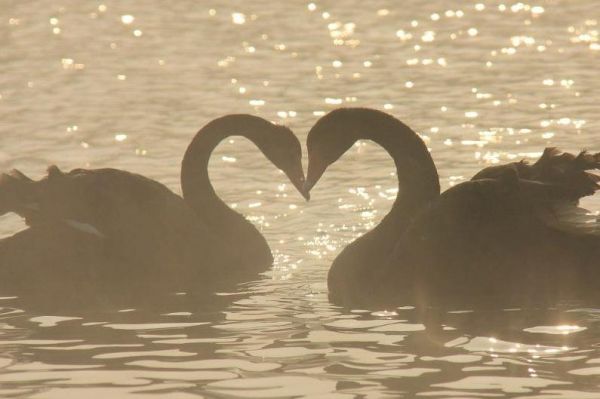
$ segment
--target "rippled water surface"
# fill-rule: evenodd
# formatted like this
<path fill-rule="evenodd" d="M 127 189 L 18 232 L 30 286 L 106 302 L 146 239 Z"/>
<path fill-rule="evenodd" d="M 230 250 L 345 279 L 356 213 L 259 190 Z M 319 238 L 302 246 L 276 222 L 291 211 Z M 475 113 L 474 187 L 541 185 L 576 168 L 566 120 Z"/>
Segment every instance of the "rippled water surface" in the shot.
<path fill-rule="evenodd" d="M 63 168 L 112 166 L 134 171 L 159 180 L 178 192 L 180 159 L 194 132 L 207 121 L 229 112 L 253 113 L 292 127 L 302 141 L 317 118 L 337 106 L 370 106 L 390 112 L 418 131 L 430 147 L 445 188 L 468 178 L 485 165 L 519 158 L 536 159 L 545 146 L 555 145 L 573 151 L 585 148 L 600 150 L 598 6 L 597 0 L 539 0 L 534 2 L 458 1 L 229 1 L 41 1 L 0 0 L 0 169 L 18 168 L 35 178 L 43 175 L 49 163 Z M 329 266 L 340 249 L 359 234 L 373 227 L 389 209 L 397 191 L 390 158 L 373 143 L 359 143 L 326 173 L 307 204 L 280 173 L 247 141 L 235 138 L 217 148 L 211 162 L 211 176 L 219 194 L 261 227 L 277 258 L 274 267 L 264 275 L 206 303 L 190 293 L 159 294 L 137 303 L 99 298 L 93 307 L 43 296 L 0 298 L 0 396 L 46 398 L 114 397 L 328 397 L 489 397 L 600 398 L 600 309 L 580 304 L 562 304 L 552 309 L 517 309 L 434 313 L 424 318 L 408 306 L 376 312 L 340 309 L 328 304 L 325 278 Z M 10 215 L 0 218 L 0 235 L 7 236 L 25 227 L 19 219 Z M 600 210 L 598 199 L 585 202 L 591 209 Z"/>

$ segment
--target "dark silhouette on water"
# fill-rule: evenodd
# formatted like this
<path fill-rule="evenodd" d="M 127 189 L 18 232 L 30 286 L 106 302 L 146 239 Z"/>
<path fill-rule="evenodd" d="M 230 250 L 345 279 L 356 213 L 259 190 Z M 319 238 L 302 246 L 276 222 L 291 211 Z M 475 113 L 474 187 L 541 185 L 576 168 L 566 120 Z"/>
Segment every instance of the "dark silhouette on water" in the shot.
<path fill-rule="evenodd" d="M 149 283 L 157 287 L 210 287 L 213 293 L 220 282 L 239 282 L 253 277 L 270 266 L 272 257 L 268 244 L 259 231 L 241 215 L 229 208 L 216 194 L 209 180 L 208 163 L 212 151 L 225 137 L 238 134 L 252 141 L 275 166 L 284 171 L 296 188 L 301 190 L 304 179 L 301 161 L 301 147 L 297 138 L 288 128 L 271 123 L 259 117 L 240 114 L 221 117 L 205 125 L 194 137 L 183 158 L 181 176 L 183 199 L 160 183 L 140 175 L 117 169 L 75 169 L 65 174 L 53 165 L 48 170 L 48 176 L 35 182 L 16 170 L 0 176 L 0 214 L 14 212 L 25 218 L 30 228 L 0 242 L 0 283 L 3 288 L 26 287 L 33 280 L 53 280 L 58 285 L 84 282 L 90 285 L 106 284 L 111 290 L 120 285 L 129 290 Z"/>
<path fill-rule="evenodd" d="M 560 154 L 556 149 L 547 149 L 541 159 L 533 165 L 522 162 L 484 169 L 471 181 L 459 184 L 440 195 L 439 177 L 429 151 L 418 135 L 400 121 L 383 112 L 360 108 L 337 109 L 321 118 L 310 131 L 307 140 L 309 161 L 305 191 L 309 191 L 328 167 L 358 140 L 369 139 L 382 146 L 394 158 L 399 182 L 399 194 L 391 209 L 378 226 L 347 246 L 334 261 L 328 276 L 329 296 L 334 303 L 351 307 L 375 307 L 392 306 L 414 301 L 418 304 L 472 304 L 530 301 L 550 301 L 582 296 L 596 291 L 600 275 L 600 236 L 597 223 L 576 206 L 578 199 L 599 190 L 599 177 L 585 171 L 600 168 L 600 154 Z"/>

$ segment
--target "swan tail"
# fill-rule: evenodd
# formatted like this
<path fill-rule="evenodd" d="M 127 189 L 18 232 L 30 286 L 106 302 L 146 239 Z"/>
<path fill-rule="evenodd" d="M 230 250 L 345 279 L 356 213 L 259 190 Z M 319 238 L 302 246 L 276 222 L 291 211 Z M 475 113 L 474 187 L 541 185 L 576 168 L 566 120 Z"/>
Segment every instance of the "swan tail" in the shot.
<path fill-rule="evenodd" d="M 105 238 L 104 234 L 91 224 L 77 219 L 77 217 L 64 212 L 64 198 L 56 197 L 56 192 L 61 192 L 65 182 L 64 178 L 68 176 L 55 165 L 50 165 L 47 170 L 47 176 L 38 181 L 33 180 L 15 168 L 7 173 L 0 174 L 0 216 L 12 212 L 24 218 L 28 226 L 50 225 L 55 224 L 65 225 L 74 230 L 101 238 Z M 80 170 L 74 170 L 75 174 L 80 173 Z M 51 204 L 60 204 L 55 207 Z"/>
<path fill-rule="evenodd" d="M 36 200 L 35 187 L 36 182 L 31 179 L 17 169 L 13 169 L 7 173 L 0 174 L 0 216 L 10 212 L 14 212 L 27 219 L 31 213 L 39 210 L 39 205 Z"/>
<path fill-rule="evenodd" d="M 6 173 L 0 174 L 0 215 L 12 212 L 17 214 L 24 218 L 29 226 L 41 219 L 46 219 L 43 217 L 45 206 L 42 204 L 45 203 L 48 196 L 49 188 L 49 183 L 55 183 L 58 176 L 64 176 L 64 173 L 57 168 L 54 164 L 47 169 L 48 175 L 37 182 L 16 169 L 14 169 Z"/>

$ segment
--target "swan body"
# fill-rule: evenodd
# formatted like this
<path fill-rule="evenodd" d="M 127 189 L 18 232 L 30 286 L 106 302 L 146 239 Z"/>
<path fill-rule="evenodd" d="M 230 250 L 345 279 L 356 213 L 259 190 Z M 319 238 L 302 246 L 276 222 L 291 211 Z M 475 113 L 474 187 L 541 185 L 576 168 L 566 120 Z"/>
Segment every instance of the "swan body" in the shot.
<path fill-rule="evenodd" d="M 61 171 L 55 166 L 50 166 L 47 176 L 38 181 L 34 181 L 16 171 L 1 177 L 5 207 L 23 217 L 30 228 L 51 231 L 51 227 L 56 227 L 56 235 L 50 235 L 47 240 L 56 241 L 64 245 L 70 241 L 61 238 L 65 233 L 72 239 L 72 230 L 85 237 L 87 241 L 96 242 L 98 249 L 102 248 L 115 259 L 125 259 L 137 262 L 150 262 L 152 258 L 145 255 L 159 256 L 161 261 L 168 261 L 167 257 L 172 257 L 171 262 L 184 254 L 173 249 L 192 249 L 184 244 L 190 240 L 201 238 L 209 244 L 212 236 L 206 225 L 201 223 L 191 207 L 179 196 L 172 192 L 164 185 L 140 175 L 117 169 L 75 169 L 66 173 Z M 206 250 L 212 251 L 214 247 L 207 244 Z M 30 242 L 32 248 L 35 242 Z"/>
<path fill-rule="evenodd" d="M 519 179 L 516 173 L 507 172 L 505 176 L 494 179 L 477 179 L 456 186 L 448 190 L 415 217 L 406 231 L 400 236 L 383 272 L 388 278 L 384 284 L 390 294 L 391 282 L 395 282 L 394 294 L 384 300 L 388 303 L 409 297 L 418 304 L 462 306 L 472 304 L 475 298 L 478 306 L 486 305 L 519 306 L 525 304 L 548 305 L 562 300 L 598 298 L 598 294 L 595 282 L 600 275 L 600 235 L 586 230 L 562 229 L 569 221 L 561 221 L 552 226 L 545 217 L 555 203 L 562 203 L 570 198 L 568 190 L 563 191 L 554 186 Z M 593 216 L 588 216 L 589 224 L 598 225 Z"/>
<path fill-rule="evenodd" d="M 302 168 L 300 143 L 290 130 L 255 116 L 240 114 L 221 117 L 208 123 L 194 137 L 185 154 L 182 164 L 181 180 L 183 196 L 179 196 L 160 183 L 140 175 L 117 169 L 77 169 L 64 173 L 55 166 L 49 167 L 47 176 L 35 182 L 16 170 L 0 176 L 0 214 L 14 212 L 24 217 L 31 231 L 19 233 L 0 242 L 0 265 L 19 269 L 19 259 L 27 259 L 42 266 L 49 252 L 60 264 L 102 263 L 100 274 L 136 279 L 164 277 L 168 280 L 190 283 L 189 278 L 212 281 L 250 275 L 266 269 L 273 260 L 267 242 L 257 229 L 241 215 L 229 208 L 216 194 L 208 178 L 208 160 L 213 149 L 226 137 L 236 134 L 248 138 L 300 189 L 304 180 Z"/>
<path fill-rule="evenodd" d="M 600 277 L 600 236 L 597 232 L 599 223 L 587 215 L 584 229 L 566 220 L 557 220 L 557 209 L 569 209 L 562 214 L 571 215 L 581 197 L 594 194 L 600 187 L 598 176 L 587 171 L 600 168 L 600 155 L 583 153 L 578 156 L 563 154 L 555 149 L 547 149 L 541 159 L 532 165 L 523 162 L 485 168 L 470 181 L 459 184 L 441 194 L 437 172 L 428 150 L 417 134 L 397 119 L 383 112 L 364 108 L 336 109 L 324 116 L 312 127 L 307 139 L 309 161 L 305 190 L 310 190 L 331 163 L 335 162 L 356 140 L 369 139 L 382 146 L 394 158 L 399 182 L 399 194 L 391 209 L 378 226 L 344 248 L 334 261 L 328 275 L 329 296 L 333 303 L 351 307 L 387 307 L 411 302 L 419 304 L 477 304 L 486 299 L 494 303 L 528 300 L 552 300 L 577 296 L 583 292 L 592 291 L 592 276 Z"/>

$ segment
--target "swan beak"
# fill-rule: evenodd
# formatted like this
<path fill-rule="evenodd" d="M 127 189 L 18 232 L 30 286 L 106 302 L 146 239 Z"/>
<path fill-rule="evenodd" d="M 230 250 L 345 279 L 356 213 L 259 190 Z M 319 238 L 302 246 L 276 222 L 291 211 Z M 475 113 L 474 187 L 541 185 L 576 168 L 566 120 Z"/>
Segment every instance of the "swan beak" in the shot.
<path fill-rule="evenodd" d="M 299 169 L 292 171 L 294 172 L 288 173 L 286 171 L 286 174 L 294 186 L 298 191 L 305 199 L 307 202 L 310 198 L 310 194 L 304 191 L 305 179 L 303 170 L 300 165 Z"/>
<path fill-rule="evenodd" d="M 310 200 L 310 194 L 309 192 L 304 190 L 304 187 L 306 183 L 305 180 L 304 176 L 302 174 L 301 178 L 292 180 L 294 186 L 301 194 L 307 202 L 308 201 Z"/>
<path fill-rule="evenodd" d="M 307 201 L 311 200 L 310 199 L 310 192 L 304 189 L 304 187 L 306 183 L 303 178 L 303 184 L 297 188 L 302 195 L 305 199 Z"/>
<path fill-rule="evenodd" d="M 310 191 L 312 187 L 313 187 L 315 183 L 314 182 L 310 182 L 307 180 L 306 180 L 303 185 L 301 189 L 302 194 L 308 201 L 310 198 Z"/>
<path fill-rule="evenodd" d="M 310 191 L 318 181 L 324 172 L 326 168 L 323 164 L 312 161 L 314 162 L 309 161 L 306 180 L 304 182 L 302 189 L 303 195 L 305 195 L 305 198 L 310 196 Z"/>

